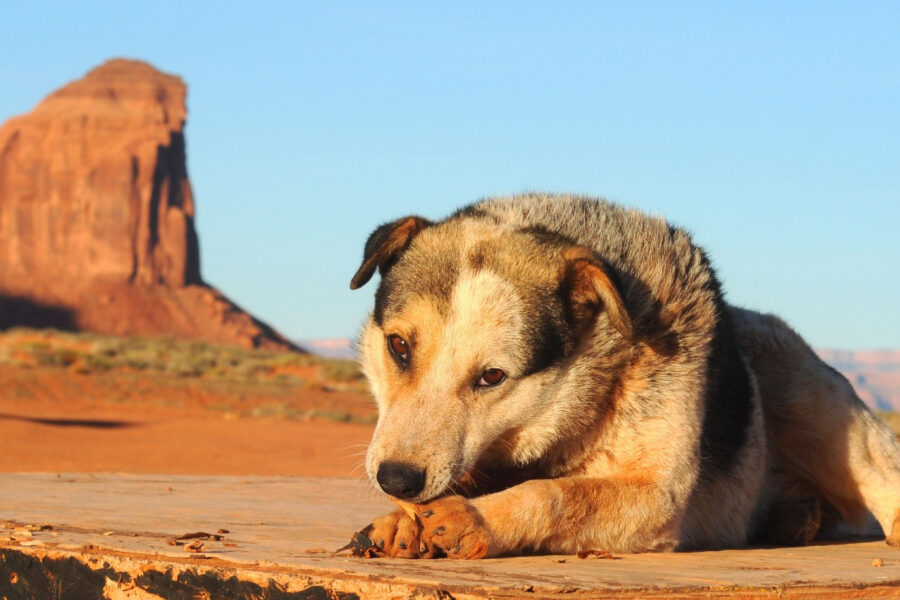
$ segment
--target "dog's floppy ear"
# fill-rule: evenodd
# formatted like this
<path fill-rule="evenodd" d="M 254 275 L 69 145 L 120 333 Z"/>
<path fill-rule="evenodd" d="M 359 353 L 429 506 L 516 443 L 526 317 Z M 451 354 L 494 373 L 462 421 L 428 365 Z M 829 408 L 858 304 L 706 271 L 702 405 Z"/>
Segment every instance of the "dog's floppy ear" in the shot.
<path fill-rule="evenodd" d="M 380 226 L 371 233 L 365 245 L 363 261 L 350 283 L 350 288 L 354 290 L 366 284 L 378 268 L 382 275 L 392 266 L 418 233 L 423 229 L 431 225 L 430 221 L 418 216 L 408 216 Z"/>
<path fill-rule="evenodd" d="M 589 249 L 582 247 L 573 247 L 564 252 L 565 265 L 564 280 L 574 315 L 582 317 L 604 310 L 613 326 L 617 330 L 627 339 L 632 337 L 632 323 L 619 290 L 606 266 Z"/>

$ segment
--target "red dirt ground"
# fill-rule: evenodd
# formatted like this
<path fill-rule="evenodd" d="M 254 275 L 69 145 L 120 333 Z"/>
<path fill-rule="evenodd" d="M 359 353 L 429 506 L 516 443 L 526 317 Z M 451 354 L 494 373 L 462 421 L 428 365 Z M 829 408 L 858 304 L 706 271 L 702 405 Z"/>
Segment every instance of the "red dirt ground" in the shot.
<path fill-rule="evenodd" d="M 356 391 L 327 391 L 318 386 L 282 386 L 191 380 L 136 373 L 77 374 L 63 368 L 25 369 L 0 365 L 0 472 L 60 471 L 252 475 L 345 476 L 364 477 L 363 456 L 374 427 L 367 424 L 345 423 L 316 417 L 306 418 L 307 414 L 328 414 L 370 423 L 376 410 L 367 395 Z"/>

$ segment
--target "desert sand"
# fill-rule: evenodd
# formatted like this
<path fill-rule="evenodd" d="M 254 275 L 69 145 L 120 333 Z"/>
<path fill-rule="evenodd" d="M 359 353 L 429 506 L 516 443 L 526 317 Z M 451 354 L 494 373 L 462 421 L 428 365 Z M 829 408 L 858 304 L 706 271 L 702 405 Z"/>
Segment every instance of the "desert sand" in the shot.
<path fill-rule="evenodd" d="M 210 387 L 194 387 L 140 374 L 77 374 L 65 369 L 21 369 L 0 365 L 0 472 L 112 472 L 216 475 L 364 476 L 363 457 L 373 426 L 302 415 L 325 404 L 345 418 L 370 419 L 374 410 L 365 394 L 357 392 L 330 392 L 314 388 L 291 392 L 290 404 L 273 394 L 234 394 L 234 387 L 218 396 Z"/>

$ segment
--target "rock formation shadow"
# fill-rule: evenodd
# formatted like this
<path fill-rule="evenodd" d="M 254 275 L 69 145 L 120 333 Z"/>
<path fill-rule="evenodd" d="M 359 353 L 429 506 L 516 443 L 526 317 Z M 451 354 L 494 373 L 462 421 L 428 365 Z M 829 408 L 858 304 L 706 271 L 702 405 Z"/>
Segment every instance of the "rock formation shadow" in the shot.
<path fill-rule="evenodd" d="M 74 331 L 78 330 L 75 312 L 70 308 L 63 306 L 44 303 L 25 296 L 0 294 L 0 330 L 16 326 L 39 328 L 54 328 L 59 330 Z"/>

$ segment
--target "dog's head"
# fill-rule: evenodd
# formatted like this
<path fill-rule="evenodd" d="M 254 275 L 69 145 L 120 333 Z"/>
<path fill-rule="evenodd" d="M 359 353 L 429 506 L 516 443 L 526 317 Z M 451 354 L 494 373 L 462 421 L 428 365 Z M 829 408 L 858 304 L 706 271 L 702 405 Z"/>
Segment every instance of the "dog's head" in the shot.
<path fill-rule="evenodd" d="M 620 341 L 631 335 L 631 323 L 610 270 L 592 252 L 545 230 L 509 228 L 486 219 L 458 217 L 436 224 L 412 215 L 377 228 L 366 243 L 363 261 L 350 286 L 355 289 L 365 284 L 379 268 L 382 278 L 375 296 L 375 306 L 360 338 L 361 361 L 379 408 L 378 422 L 365 462 L 371 481 L 390 495 L 422 503 L 450 491 L 488 449 L 499 450 L 511 462 L 524 463 L 537 459 L 542 446 L 553 441 L 549 423 L 573 416 L 558 413 L 566 408 L 550 402 L 566 375 L 568 361 L 586 335 Z"/>

